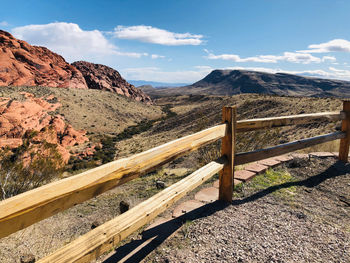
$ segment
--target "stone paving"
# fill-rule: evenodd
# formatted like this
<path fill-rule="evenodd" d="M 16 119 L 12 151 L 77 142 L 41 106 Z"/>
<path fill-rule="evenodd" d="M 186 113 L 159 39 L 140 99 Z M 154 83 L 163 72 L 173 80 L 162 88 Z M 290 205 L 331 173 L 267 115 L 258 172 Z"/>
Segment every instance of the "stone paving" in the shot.
<path fill-rule="evenodd" d="M 202 206 L 203 206 L 203 202 L 196 200 L 189 200 L 182 203 L 175 208 L 172 214 L 172 217 L 175 218 L 179 217 L 196 209 Z M 217 194 L 215 191 L 215 195 Z"/>
<path fill-rule="evenodd" d="M 197 200 L 203 202 L 203 205 L 205 202 L 209 203 L 214 201 L 218 199 L 219 191 L 219 189 L 215 187 L 208 187 L 210 188 L 205 188 L 195 194 L 195 200 Z M 181 203 L 180 205 L 182 205 Z"/>
<path fill-rule="evenodd" d="M 244 182 L 248 181 L 254 177 L 255 177 L 256 173 L 256 172 L 245 170 L 238 170 L 240 171 L 235 171 L 234 178 L 240 181 L 241 182 L 243 181 Z"/>
<path fill-rule="evenodd" d="M 259 161 L 258 160 L 258 164 L 265 165 L 263 166 L 273 167 L 278 165 L 281 164 L 282 161 L 278 160 L 280 159 L 272 158 L 270 158 L 268 159 L 263 160 Z"/>
<path fill-rule="evenodd" d="M 244 169 L 245 170 L 257 173 L 262 173 L 266 171 L 269 167 L 258 163 L 256 162 L 254 163 L 252 163 L 245 166 Z"/>

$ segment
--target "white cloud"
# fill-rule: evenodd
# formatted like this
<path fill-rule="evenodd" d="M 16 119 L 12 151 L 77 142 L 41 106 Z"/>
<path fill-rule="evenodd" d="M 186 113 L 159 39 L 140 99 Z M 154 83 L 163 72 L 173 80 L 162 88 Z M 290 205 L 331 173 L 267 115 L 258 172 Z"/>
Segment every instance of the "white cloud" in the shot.
<path fill-rule="evenodd" d="M 331 74 L 335 75 L 340 78 L 343 79 L 345 79 L 350 80 L 350 70 L 338 69 L 337 69 L 333 67 L 329 67 L 329 70 L 333 72 Z"/>
<path fill-rule="evenodd" d="M 295 63 L 309 64 L 310 63 L 320 63 L 322 60 L 319 58 L 306 53 L 284 52 L 283 55 L 262 55 L 250 57 L 242 58 L 238 55 L 234 54 L 226 54 L 216 55 L 212 53 L 205 49 L 204 50 L 207 54 L 206 58 L 214 60 L 220 59 L 223 60 L 228 60 L 241 63 L 244 62 L 270 63 L 276 63 L 280 61 L 285 61 Z"/>
<path fill-rule="evenodd" d="M 335 63 L 336 62 L 336 58 L 333 56 L 323 56 L 322 59 L 323 62 L 330 62 Z"/>
<path fill-rule="evenodd" d="M 319 53 L 338 52 L 350 52 L 350 41 L 348 41 L 344 39 L 335 39 L 324 43 L 318 44 L 313 44 L 308 46 L 309 49 L 307 50 L 301 50 L 297 52 L 306 53 Z"/>
<path fill-rule="evenodd" d="M 165 58 L 165 56 L 156 54 L 152 54 L 151 57 L 152 59 Z"/>
<path fill-rule="evenodd" d="M 171 71 L 163 71 L 162 69 L 155 67 L 132 68 L 128 68 L 120 70 L 122 74 L 126 79 L 139 80 L 143 80 L 160 82 L 175 83 L 192 83 L 201 79 L 211 72 L 213 69 L 207 66 L 196 66 L 195 70 Z"/>
<path fill-rule="evenodd" d="M 234 54 L 226 54 L 216 55 L 210 52 L 206 49 L 203 50 L 207 53 L 206 59 L 207 58 L 213 60 L 221 59 L 222 60 L 228 60 L 236 62 L 252 62 L 271 63 L 277 63 L 278 57 L 276 56 L 256 56 L 252 57 L 242 58 L 238 55 Z"/>
<path fill-rule="evenodd" d="M 148 43 L 152 43 L 156 44 L 173 46 L 182 45 L 199 45 L 204 41 L 202 40 L 203 36 L 201 35 L 197 35 L 189 33 L 176 33 L 150 26 L 141 25 L 135 26 L 124 26 L 118 25 L 114 30 L 113 35 L 117 38 L 124 39 L 135 40 Z"/>
<path fill-rule="evenodd" d="M 0 24 L 0 26 L 4 26 L 5 27 L 9 26 L 8 22 L 4 21 L 1 21 Z"/>
<path fill-rule="evenodd" d="M 311 63 L 320 63 L 321 61 L 321 59 L 310 54 L 305 53 L 303 54 L 292 52 L 284 52 L 284 54 L 281 59 L 289 62 L 298 63 L 308 64 Z"/>
<path fill-rule="evenodd" d="M 15 37 L 22 39 L 30 43 L 30 44 L 44 46 L 61 55 L 71 62 L 77 60 L 88 60 L 92 58 L 107 56 L 112 55 L 133 57 L 134 58 L 138 58 L 149 55 L 146 53 L 126 52 L 122 52 L 113 44 L 98 30 L 85 31 L 80 28 L 79 25 L 72 23 L 57 22 L 41 25 L 30 25 L 19 27 L 12 29 L 12 32 Z"/>
<path fill-rule="evenodd" d="M 212 67 L 208 66 L 195 66 L 194 68 L 201 70 L 212 70 Z"/>

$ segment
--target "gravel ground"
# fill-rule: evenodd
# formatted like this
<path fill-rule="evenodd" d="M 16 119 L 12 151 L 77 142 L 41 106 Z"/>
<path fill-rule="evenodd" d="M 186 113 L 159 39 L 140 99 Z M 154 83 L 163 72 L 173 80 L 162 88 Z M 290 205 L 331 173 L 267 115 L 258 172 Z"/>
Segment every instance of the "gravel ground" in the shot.
<path fill-rule="evenodd" d="M 287 171 L 291 176 L 291 180 L 258 190 L 254 181 L 245 185 L 237 195 L 232 205 L 220 210 L 212 207 L 216 212 L 205 211 L 209 216 L 199 218 L 187 223 L 173 236 L 162 244 L 158 248 L 145 258 L 143 262 L 350 262 L 350 164 L 345 165 L 337 162 L 333 158 L 325 159 L 296 160 L 279 170 Z"/>

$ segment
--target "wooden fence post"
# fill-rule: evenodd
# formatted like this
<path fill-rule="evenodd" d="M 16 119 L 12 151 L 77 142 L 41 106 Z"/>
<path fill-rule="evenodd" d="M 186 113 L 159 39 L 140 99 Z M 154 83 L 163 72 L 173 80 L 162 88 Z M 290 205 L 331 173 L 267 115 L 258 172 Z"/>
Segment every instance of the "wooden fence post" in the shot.
<path fill-rule="evenodd" d="M 226 156 L 228 160 L 227 164 L 225 165 L 223 169 L 220 173 L 219 180 L 219 200 L 228 202 L 232 202 L 233 189 L 234 183 L 234 161 L 235 151 L 236 129 L 236 107 L 224 107 L 222 112 L 223 116 L 223 122 L 227 124 L 227 131 L 226 136 L 222 138 L 221 154 Z"/>
<path fill-rule="evenodd" d="M 350 101 L 343 101 L 343 111 L 345 112 L 346 116 L 346 118 L 342 121 L 342 125 L 341 130 L 344 132 L 346 132 L 346 137 L 340 141 L 339 156 L 339 160 L 346 162 L 348 162 L 349 149 L 350 143 Z"/>

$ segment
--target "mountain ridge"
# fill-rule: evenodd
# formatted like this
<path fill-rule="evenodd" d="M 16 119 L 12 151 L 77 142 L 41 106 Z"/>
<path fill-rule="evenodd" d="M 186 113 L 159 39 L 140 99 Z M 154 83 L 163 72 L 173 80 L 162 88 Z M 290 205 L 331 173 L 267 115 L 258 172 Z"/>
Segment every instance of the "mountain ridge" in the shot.
<path fill-rule="evenodd" d="M 348 81 L 325 79 L 311 77 L 307 77 L 285 73 L 275 73 L 275 74 L 257 71 L 239 70 L 214 70 L 203 79 L 186 87 L 193 88 L 205 88 L 208 92 L 213 94 L 228 95 L 243 93 L 256 93 L 293 96 L 334 96 L 341 97 L 344 95 L 350 97 L 350 82 Z"/>
<path fill-rule="evenodd" d="M 188 83 L 180 83 L 162 82 L 151 81 L 141 80 L 128 80 L 128 82 L 137 87 L 144 86 L 151 86 L 155 88 L 175 87 L 186 86 L 190 84 Z"/>
<path fill-rule="evenodd" d="M 350 81 L 317 78 L 311 77 L 307 77 L 285 73 L 269 73 L 256 71 L 242 70 L 218 70 L 214 70 L 202 79 L 190 85 L 183 87 L 172 88 L 152 90 L 149 93 L 150 96 L 164 96 L 184 94 L 217 95 L 232 95 L 244 93 L 271 94 L 269 95 L 292 96 L 323 97 L 331 97 L 350 98 Z"/>

